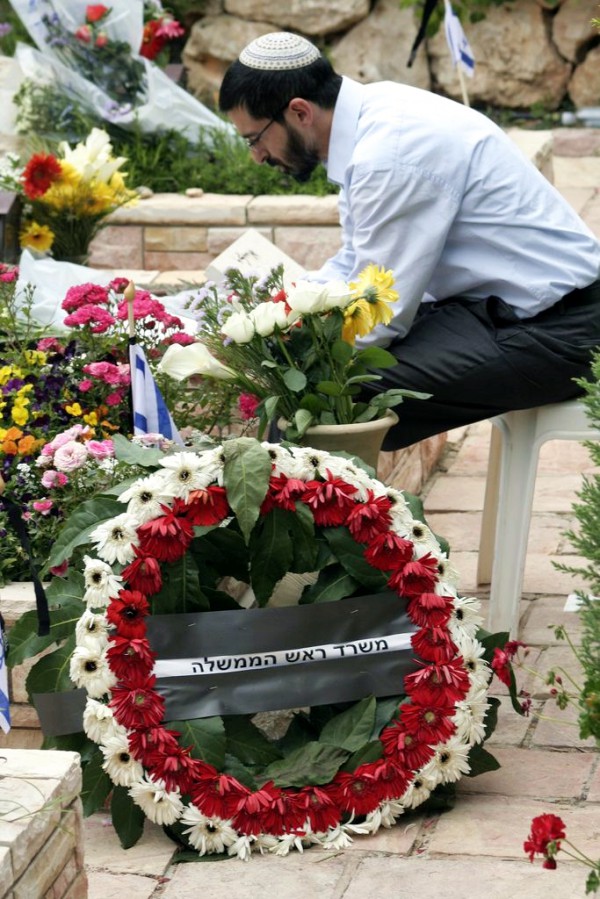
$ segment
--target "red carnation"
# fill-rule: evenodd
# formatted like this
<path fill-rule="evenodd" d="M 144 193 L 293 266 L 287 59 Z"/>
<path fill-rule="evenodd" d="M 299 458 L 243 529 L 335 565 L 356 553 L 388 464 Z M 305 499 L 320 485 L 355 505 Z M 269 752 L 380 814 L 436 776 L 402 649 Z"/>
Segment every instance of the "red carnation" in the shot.
<path fill-rule="evenodd" d="M 112 599 L 107 609 L 106 616 L 109 622 L 117 628 L 118 635 L 124 637 L 139 638 L 145 635 L 145 626 L 144 617 L 149 614 L 150 609 L 147 599 L 141 592 L 134 590 L 120 590 L 117 598 Z"/>
<path fill-rule="evenodd" d="M 53 183 L 60 179 L 63 171 L 56 157 L 50 154 L 39 153 L 33 155 L 26 166 L 21 177 L 25 194 L 29 200 L 34 200 L 44 195 Z"/>
<path fill-rule="evenodd" d="M 193 538 L 193 525 L 186 519 L 175 515 L 168 507 L 162 506 L 164 514 L 159 517 L 141 525 L 138 530 L 138 534 L 142 551 L 147 554 L 153 556 L 160 561 L 173 562 L 182 557 L 186 552 Z"/>
<path fill-rule="evenodd" d="M 159 592 L 162 586 L 162 575 L 160 565 L 157 559 L 146 553 L 137 546 L 132 546 L 136 557 L 130 564 L 123 569 L 122 576 L 132 589 L 140 592 L 148 596 Z"/>
<path fill-rule="evenodd" d="M 92 24 L 100 21 L 108 15 L 111 9 L 101 4 L 95 4 L 86 6 L 86 15 L 85 13 L 86 22 Z"/>
<path fill-rule="evenodd" d="M 566 839 L 566 826 L 561 818 L 551 813 L 547 813 L 534 817 L 531 823 L 531 831 L 523 846 L 524 850 L 529 856 L 531 863 L 538 852 L 545 857 L 543 868 L 556 869 L 556 862 L 554 857 L 559 850 L 561 845 L 560 840 Z"/>

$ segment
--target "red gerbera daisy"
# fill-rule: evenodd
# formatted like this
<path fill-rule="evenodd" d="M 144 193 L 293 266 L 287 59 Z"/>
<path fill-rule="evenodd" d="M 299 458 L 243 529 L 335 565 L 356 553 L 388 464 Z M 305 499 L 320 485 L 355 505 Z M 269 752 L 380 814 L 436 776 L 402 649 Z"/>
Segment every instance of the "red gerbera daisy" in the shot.
<path fill-rule="evenodd" d="M 365 815 L 374 810 L 381 803 L 385 791 L 380 782 L 376 780 L 371 764 L 360 765 L 354 772 L 346 772 L 340 771 L 336 774 L 332 783 L 336 791 L 337 804 L 345 811 L 358 815 Z"/>
<path fill-rule="evenodd" d="M 443 664 L 450 661 L 457 654 L 457 649 L 445 628 L 422 628 L 411 637 L 411 642 L 414 649 L 424 660 L 434 662 L 438 664 Z"/>
<path fill-rule="evenodd" d="M 117 635 L 113 635 L 110 640 L 107 656 L 111 670 L 120 680 L 133 670 L 143 675 L 148 675 L 152 670 L 156 654 L 151 651 L 148 641 L 144 638 L 131 638 Z"/>
<path fill-rule="evenodd" d="M 243 799 L 250 794 L 250 790 L 234 778 L 225 774 L 215 773 L 201 774 L 191 790 L 192 803 L 198 808 L 201 813 L 208 817 L 218 817 L 224 819 L 232 818 Z"/>
<path fill-rule="evenodd" d="M 199 763 L 191 757 L 189 748 L 184 748 L 178 745 L 164 750 L 157 749 L 146 758 L 145 766 L 149 768 L 153 779 L 162 779 L 165 783 L 167 790 L 174 790 L 179 788 L 182 793 L 188 793 L 197 773 Z"/>
<path fill-rule="evenodd" d="M 260 819 L 260 829 L 278 836 L 286 832 L 301 832 L 306 822 L 306 813 L 303 802 L 298 800 L 298 796 L 293 793 L 281 790 L 275 787 L 272 782 L 267 782 L 261 789 L 261 794 L 267 794 L 270 802 L 261 810 Z"/>
<path fill-rule="evenodd" d="M 423 706 L 412 703 L 403 705 L 400 710 L 401 721 L 407 733 L 414 737 L 419 741 L 435 744 L 448 739 L 457 729 L 451 719 L 455 712 L 455 707 L 451 705 L 437 706 L 432 704 Z"/>
<path fill-rule="evenodd" d="M 109 622 L 117 628 L 118 635 L 123 637 L 140 638 L 145 636 L 145 628 L 144 617 L 149 614 L 150 609 L 147 599 L 141 592 L 134 590 L 120 590 L 118 597 L 112 599 L 107 609 L 106 616 Z"/>
<path fill-rule="evenodd" d="M 306 483 L 299 479 L 289 477 L 285 475 L 273 476 L 270 478 L 268 491 L 260 510 L 261 515 L 266 515 L 272 508 L 277 507 L 289 511 L 295 511 L 296 505 L 296 501 L 300 499 L 306 490 Z"/>
<path fill-rule="evenodd" d="M 179 732 L 167 729 L 161 726 L 155 726 L 129 732 L 129 744 L 132 755 L 144 765 L 153 752 L 159 751 L 164 753 L 172 750 L 177 752 Z"/>
<path fill-rule="evenodd" d="M 416 701 L 424 704 L 431 701 L 436 701 L 440 696 L 444 696 L 448 701 L 456 702 L 462 700 L 468 692 L 470 684 L 468 675 L 462 659 L 454 659 L 446 664 L 439 665 L 421 663 L 422 669 L 406 676 L 404 682 L 406 692 Z"/>
<path fill-rule="evenodd" d="M 374 537 L 364 554 L 366 560 L 371 566 L 381 570 L 397 570 L 407 563 L 412 560 L 413 550 L 413 543 L 391 532 L 380 534 Z"/>
<path fill-rule="evenodd" d="M 157 727 L 161 722 L 164 714 L 164 699 L 155 692 L 154 688 L 156 680 L 155 676 L 144 677 L 132 675 L 125 678 L 116 686 L 112 690 L 112 698 L 109 705 L 113 710 L 118 723 L 127 728 Z"/>
<path fill-rule="evenodd" d="M 53 183 L 60 179 L 63 172 L 59 162 L 53 154 L 39 153 L 33 155 L 27 164 L 21 177 L 25 195 L 31 200 L 37 199 L 45 194 Z"/>
<path fill-rule="evenodd" d="M 341 478 L 333 476 L 331 472 L 327 470 L 327 476 L 325 481 L 310 481 L 306 483 L 306 490 L 302 497 L 302 501 L 308 505 L 312 512 L 315 523 L 320 526 L 333 527 L 343 524 L 347 519 L 350 511 L 353 507 L 354 501 L 349 497 L 356 492 L 357 488 L 345 482 Z"/>
<path fill-rule="evenodd" d="M 302 788 L 297 795 L 297 799 L 309 820 L 312 830 L 316 833 L 321 833 L 338 825 L 340 821 L 340 811 L 326 789 L 314 786 Z"/>
<path fill-rule="evenodd" d="M 397 764 L 403 767 L 408 771 L 418 770 L 434 756 L 434 749 L 426 743 L 418 740 L 412 735 L 405 732 L 400 721 L 396 721 L 383 730 L 380 738 L 383 745 L 385 754 L 393 758 Z"/>
<path fill-rule="evenodd" d="M 388 530 L 391 519 L 389 512 L 391 505 L 390 501 L 386 496 L 375 497 L 373 491 L 368 490 L 365 502 L 355 504 L 347 519 L 347 526 L 355 540 L 362 543 L 370 543 L 374 537 Z"/>
<path fill-rule="evenodd" d="M 193 538 L 193 526 L 186 518 L 175 515 L 173 511 L 166 506 L 162 506 L 164 515 L 145 523 L 139 527 L 138 534 L 142 551 L 154 557 L 160 561 L 173 562 L 182 557 L 186 552 Z"/>
<path fill-rule="evenodd" d="M 438 562 L 430 553 L 417 560 L 408 562 L 400 570 L 393 572 L 388 582 L 391 589 L 395 589 L 399 595 L 410 597 L 426 592 L 433 592 L 434 587 L 438 580 Z"/>
<path fill-rule="evenodd" d="M 211 486 L 203 490 L 196 490 L 191 492 L 187 504 L 177 500 L 173 508 L 174 513 L 184 516 L 188 522 L 194 526 L 207 526 L 220 523 L 230 514 L 230 509 L 225 488 L 218 486 Z"/>
<path fill-rule="evenodd" d="M 441 596 L 434 593 L 423 593 L 411 598 L 407 606 L 407 612 L 412 621 L 420 627 L 429 626 L 444 627 L 447 623 L 453 611 L 453 602 L 452 597 Z"/>
<path fill-rule="evenodd" d="M 136 556 L 136 559 L 123 569 L 122 576 L 124 581 L 128 583 L 133 590 L 139 591 L 147 596 L 152 595 L 159 592 L 162 586 L 162 575 L 159 561 L 154 557 L 141 550 L 139 546 L 133 545 L 133 549 Z"/>

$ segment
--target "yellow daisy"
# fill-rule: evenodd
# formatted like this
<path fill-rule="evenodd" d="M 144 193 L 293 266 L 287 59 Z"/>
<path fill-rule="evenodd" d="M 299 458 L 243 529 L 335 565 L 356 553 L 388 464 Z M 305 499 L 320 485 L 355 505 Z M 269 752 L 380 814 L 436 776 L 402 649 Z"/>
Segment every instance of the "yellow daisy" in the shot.
<path fill-rule="evenodd" d="M 393 289 L 394 279 L 394 273 L 374 264 L 368 264 L 359 275 L 357 282 L 351 282 L 349 286 L 356 298 L 362 298 L 370 304 L 372 316 L 372 327 L 380 323 L 386 324 L 392 319 L 393 315 L 390 305 L 398 299 L 398 293 Z"/>
<path fill-rule="evenodd" d="M 21 247 L 26 248 L 32 248 L 42 252 L 46 252 L 51 248 L 55 236 L 53 231 L 47 225 L 40 225 L 36 222 L 32 221 L 21 230 L 19 236 Z"/>
<path fill-rule="evenodd" d="M 365 299 L 359 299 L 347 306 L 344 312 L 344 321 L 342 331 L 342 339 L 348 343 L 353 345 L 357 336 L 363 336 L 371 331 L 374 325 L 371 304 Z"/>

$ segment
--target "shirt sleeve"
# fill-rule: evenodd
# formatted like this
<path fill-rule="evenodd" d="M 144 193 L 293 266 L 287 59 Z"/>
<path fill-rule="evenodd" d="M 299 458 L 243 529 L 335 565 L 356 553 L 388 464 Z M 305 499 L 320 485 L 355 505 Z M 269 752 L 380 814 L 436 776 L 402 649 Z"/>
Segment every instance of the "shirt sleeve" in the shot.
<path fill-rule="evenodd" d="M 373 263 L 393 271 L 399 299 L 392 307 L 393 319 L 387 326 L 379 325 L 368 335 L 356 342 L 362 346 L 373 344 L 384 346 L 408 332 L 446 244 L 448 234 L 460 203 L 457 191 L 435 175 L 411 165 L 399 163 L 392 166 L 372 167 L 366 164 L 356 165 L 350 173 L 349 187 L 340 210 L 343 236 L 343 247 L 318 273 L 328 279 L 335 270 L 335 277 L 353 281 L 368 264 Z"/>

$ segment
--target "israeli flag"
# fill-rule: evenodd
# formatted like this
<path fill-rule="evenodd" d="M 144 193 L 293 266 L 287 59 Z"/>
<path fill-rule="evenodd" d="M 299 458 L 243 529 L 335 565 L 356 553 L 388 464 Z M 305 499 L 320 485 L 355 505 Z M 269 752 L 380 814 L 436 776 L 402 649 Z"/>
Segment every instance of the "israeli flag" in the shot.
<path fill-rule="evenodd" d="M 451 5 L 450 0 L 445 0 L 445 18 L 444 22 L 447 41 L 453 61 L 455 66 L 461 66 L 462 70 L 471 78 L 474 73 L 475 62 L 472 51 L 459 19 L 454 12 Z"/>
<path fill-rule="evenodd" d="M 6 657 L 5 642 L 1 622 L 0 625 L 0 727 L 4 733 L 8 733 L 11 727 L 8 688 L 8 680 L 6 662 Z"/>
<path fill-rule="evenodd" d="M 168 410 L 163 397 L 155 381 L 143 350 L 139 344 L 131 344 L 129 350 L 130 366 L 132 386 L 133 422 L 135 436 L 142 436 L 146 434 L 159 434 L 163 437 L 181 445 L 185 444 L 179 433 Z"/>

